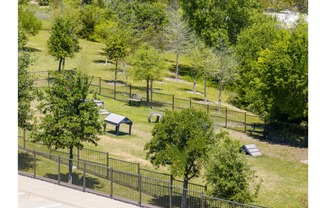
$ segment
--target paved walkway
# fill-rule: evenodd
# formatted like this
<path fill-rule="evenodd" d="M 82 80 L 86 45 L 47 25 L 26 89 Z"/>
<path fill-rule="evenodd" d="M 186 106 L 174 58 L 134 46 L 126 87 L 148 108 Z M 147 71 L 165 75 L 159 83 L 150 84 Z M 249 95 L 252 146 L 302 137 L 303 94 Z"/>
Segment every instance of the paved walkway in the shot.
<path fill-rule="evenodd" d="M 110 198 L 102 197 L 97 195 L 76 190 L 36 179 L 20 175 L 18 175 L 18 208 L 48 208 L 52 207 L 61 208 L 71 208 L 75 207 L 84 208 L 138 208 L 140 207 L 118 201 Z"/>

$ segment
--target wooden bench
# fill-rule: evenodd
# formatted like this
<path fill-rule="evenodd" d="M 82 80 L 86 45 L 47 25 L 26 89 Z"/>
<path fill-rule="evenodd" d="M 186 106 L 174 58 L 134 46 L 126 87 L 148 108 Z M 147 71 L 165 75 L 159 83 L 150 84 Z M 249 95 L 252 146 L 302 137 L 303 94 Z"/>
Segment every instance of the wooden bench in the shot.
<path fill-rule="evenodd" d="M 143 96 L 142 98 L 142 95 L 138 94 L 133 94 L 132 93 L 131 98 L 127 98 L 128 101 L 129 99 L 129 105 L 133 104 L 131 103 L 134 102 L 138 103 L 138 105 L 139 107 L 142 100 Z"/>

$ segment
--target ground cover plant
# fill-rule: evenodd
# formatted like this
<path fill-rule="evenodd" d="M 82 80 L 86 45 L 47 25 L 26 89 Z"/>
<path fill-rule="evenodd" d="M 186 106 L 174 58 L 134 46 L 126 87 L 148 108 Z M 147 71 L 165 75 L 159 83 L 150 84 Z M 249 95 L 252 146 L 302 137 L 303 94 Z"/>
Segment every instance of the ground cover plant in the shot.
<path fill-rule="evenodd" d="M 271 143 L 252 138 L 245 134 L 229 130 L 231 138 L 239 140 L 241 145 L 252 143 L 256 144 L 263 154 L 263 156 L 254 158 L 247 156 L 246 159 L 251 166 L 263 180 L 262 184 L 258 197 L 255 201 L 255 204 L 270 207 L 304 207 L 307 203 L 308 169 L 308 165 L 304 163 L 307 159 L 307 148 L 299 148 Z M 115 127 L 107 125 L 108 132 L 100 136 L 97 147 L 85 144 L 85 148 L 89 148 L 107 152 L 113 157 L 140 163 L 142 167 L 156 170 L 146 158 L 146 154 L 143 150 L 144 146 L 151 138 L 151 132 L 155 125 L 147 121 L 148 115 L 154 111 L 146 106 L 137 107 L 133 106 L 129 106 L 127 101 L 119 101 L 102 96 L 97 95 L 100 100 L 104 101 L 106 109 L 110 112 L 126 116 L 133 121 L 132 132 L 131 136 L 125 134 L 117 137 L 112 133 Z M 177 97 L 190 98 L 203 103 L 204 98 L 203 94 L 204 90 L 202 80 L 198 80 L 196 93 L 192 92 L 193 86 L 192 80 L 193 78 L 190 72 L 191 64 L 185 56 L 180 55 L 179 60 L 179 80 L 175 80 L 175 55 L 167 52 L 163 54 L 165 60 L 168 68 L 165 72 L 162 79 L 153 83 L 153 89 L 158 92 L 170 94 L 174 94 Z M 115 62 L 109 62 L 107 66 L 105 63 L 106 57 L 103 53 L 103 48 L 105 48 L 105 44 L 92 42 L 84 39 L 79 39 L 80 51 L 75 54 L 74 58 L 66 58 L 65 70 L 75 68 L 80 71 L 96 77 L 100 77 L 105 80 L 107 85 L 112 85 L 115 78 Z M 57 70 L 59 62 L 49 55 L 47 47 L 47 41 L 50 36 L 50 19 L 42 19 L 43 30 L 34 36 L 28 37 L 28 42 L 25 49 L 29 51 L 33 60 L 33 64 L 27 69 L 31 71 Z M 136 86 L 146 87 L 146 81 L 138 81 L 133 79 L 121 69 L 123 65 L 119 65 L 119 69 L 117 75 L 117 80 L 121 86 L 127 83 Z M 211 83 L 207 89 L 207 96 L 208 102 L 217 102 L 218 98 L 218 88 Z M 232 96 L 232 92 L 223 91 L 222 102 L 222 106 L 226 106 L 231 109 L 238 109 L 228 103 L 228 98 Z M 198 183 L 205 183 L 202 176 L 192 181 Z M 168 172 L 168 168 L 159 167 L 157 170 L 164 172 Z M 120 130 L 123 132 L 128 132 L 127 127 L 122 125 Z M 43 8 L 38 12 L 45 12 Z M 214 129 L 218 132 L 219 128 Z M 132 66 L 127 65 L 127 68 Z"/>

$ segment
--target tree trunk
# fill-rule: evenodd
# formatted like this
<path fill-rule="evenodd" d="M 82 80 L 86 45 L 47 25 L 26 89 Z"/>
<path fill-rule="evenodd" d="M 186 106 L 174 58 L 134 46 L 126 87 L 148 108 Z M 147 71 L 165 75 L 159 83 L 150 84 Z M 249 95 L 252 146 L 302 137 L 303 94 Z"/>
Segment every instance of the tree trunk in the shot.
<path fill-rule="evenodd" d="M 68 183 L 72 184 L 72 173 L 73 159 L 73 146 L 70 146 L 69 157 L 69 170 Z"/>
<path fill-rule="evenodd" d="M 59 61 L 58 71 L 60 72 L 61 70 L 62 60 L 63 60 L 60 56 Z"/>
<path fill-rule="evenodd" d="M 194 77 L 193 90 L 194 94 L 196 91 L 196 84 L 197 74 L 195 70 L 194 72 Z"/>
<path fill-rule="evenodd" d="M 204 102 L 207 102 L 207 94 L 206 90 L 207 84 L 207 78 L 205 74 L 204 76 Z"/>
<path fill-rule="evenodd" d="M 116 89 L 117 75 L 117 70 L 118 60 L 116 60 L 115 74 L 114 83 L 114 100 L 116 97 Z"/>
<path fill-rule="evenodd" d="M 64 70 L 65 64 L 65 58 L 63 58 L 62 65 L 62 70 Z"/>
<path fill-rule="evenodd" d="M 152 100 L 153 88 L 153 80 L 150 80 L 150 101 L 152 104 Z"/>
<path fill-rule="evenodd" d="M 149 84 L 150 80 L 148 79 L 145 81 L 147 82 L 146 85 L 146 96 L 147 106 L 149 103 Z"/>
<path fill-rule="evenodd" d="M 178 75 L 179 63 L 178 62 L 179 54 L 176 54 L 176 70 L 175 79 L 177 80 L 178 79 Z"/>
<path fill-rule="evenodd" d="M 123 71 L 125 75 L 125 79 L 126 77 L 125 81 L 125 85 L 128 86 L 128 73 L 126 69 L 126 62 L 124 58 L 123 60 Z"/>
<path fill-rule="evenodd" d="M 183 187 L 183 191 L 181 204 L 181 208 L 186 208 L 186 199 L 187 195 L 188 183 L 189 181 L 187 176 L 185 174 L 184 178 Z"/>
<path fill-rule="evenodd" d="M 218 111 L 220 111 L 221 103 L 222 95 L 223 81 L 223 73 L 221 73 L 221 77 L 219 85 L 219 89 L 218 104 Z"/>

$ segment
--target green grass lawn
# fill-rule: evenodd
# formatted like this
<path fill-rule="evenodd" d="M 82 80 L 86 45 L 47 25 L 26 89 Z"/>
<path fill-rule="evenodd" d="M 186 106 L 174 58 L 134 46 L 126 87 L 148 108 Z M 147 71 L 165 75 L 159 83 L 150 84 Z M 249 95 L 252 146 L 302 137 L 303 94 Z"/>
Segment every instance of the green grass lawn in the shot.
<path fill-rule="evenodd" d="M 308 165 L 301 162 L 301 160 L 307 160 L 308 148 L 297 148 L 272 144 L 252 138 L 244 134 L 232 131 L 230 131 L 230 135 L 235 139 L 239 139 L 243 144 L 255 143 L 264 155 L 260 157 L 248 157 L 248 162 L 251 166 L 264 181 L 259 195 L 255 203 L 263 206 L 272 207 L 304 207 L 308 192 Z M 148 116 L 154 110 L 145 106 L 137 107 L 133 106 L 129 106 L 127 102 L 118 101 L 110 98 L 99 96 L 99 99 L 104 100 L 107 111 L 126 116 L 133 121 L 132 130 L 132 135 L 122 135 L 118 137 L 110 133 L 102 135 L 97 147 L 85 143 L 85 147 L 102 151 L 109 152 L 110 156 L 133 162 L 140 163 L 142 167 L 154 170 L 155 169 L 146 158 L 146 154 L 143 150 L 145 143 L 151 139 L 151 132 L 155 124 L 147 122 Z M 84 40 L 80 40 L 81 50 L 72 58 L 67 58 L 65 69 L 75 68 L 86 73 L 104 79 L 113 80 L 113 64 L 104 65 L 105 57 L 99 53 L 105 45 Z M 203 87 L 200 79 L 197 85 L 197 93 L 192 93 L 192 79 L 186 71 L 181 70 L 180 81 L 173 80 L 174 73 L 173 69 L 174 65 L 174 55 L 168 53 L 164 55 L 170 70 L 166 69 L 165 78 L 158 82 L 154 82 L 154 87 L 157 92 L 173 94 L 177 97 L 192 99 L 199 101 L 203 101 Z M 33 71 L 56 70 L 59 62 L 47 54 L 47 49 L 46 42 L 49 36 L 48 29 L 51 27 L 48 21 L 44 20 L 43 29 L 36 36 L 30 37 L 27 46 L 31 52 L 34 62 L 29 70 Z M 209 102 L 217 102 L 218 91 L 217 88 L 207 88 Z M 228 98 L 232 93 L 225 91 L 223 94 L 223 105 L 228 107 L 236 109 L 227 102 Z M 129 77 L 127 83 L 137 86 L 145 87 L 145 81 L 136 81 Z M 187 68 L 187 60 L 181 56 L 180 63 L 184 70 Z M 121 82 L 125 82 L 125 74 L 119 73 L 118 78 Z M 122 124 L 121 129 L 122 132 L 128 132 L 128 126 Z M 107 130 L 111 131 L 115 130 L 113 126 L 107 125 Z M 193 182 L 203 183 L 203 178 L 193 180 Z M 168 172 L 168 168 L 163 167 L 158 170 L 164 172 Z M 48 173 L 53 170 L 48 169 L 43 170 Z M 44 168 L 46 164 L 40 166 L 40 170 Z"/>

